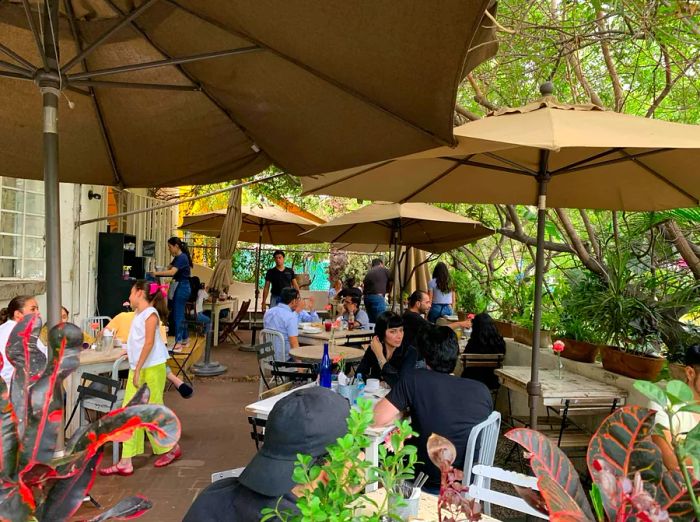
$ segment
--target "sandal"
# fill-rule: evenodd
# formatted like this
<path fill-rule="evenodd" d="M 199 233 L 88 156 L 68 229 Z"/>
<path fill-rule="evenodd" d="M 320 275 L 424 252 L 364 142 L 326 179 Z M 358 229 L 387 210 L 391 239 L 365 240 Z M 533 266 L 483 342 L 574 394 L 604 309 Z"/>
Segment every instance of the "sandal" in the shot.
<path fill-rule="evenodd" d="M 103 468 L 98 471 L 101 476 L 113 476 L 111 475 L 128 476 L 133 475 L 134 471 L 133 466 L 128 468 L 123 468 L 116 465 L 114 465 L 107 468 Z"/>
<path fill-rule="evenodd" d="M 154 466 L 159 468 L 167 466 L 182 456 L 182 451 L 179 445 L 176 445 L 172 450 L 161 456 L 155 461 Z"/>

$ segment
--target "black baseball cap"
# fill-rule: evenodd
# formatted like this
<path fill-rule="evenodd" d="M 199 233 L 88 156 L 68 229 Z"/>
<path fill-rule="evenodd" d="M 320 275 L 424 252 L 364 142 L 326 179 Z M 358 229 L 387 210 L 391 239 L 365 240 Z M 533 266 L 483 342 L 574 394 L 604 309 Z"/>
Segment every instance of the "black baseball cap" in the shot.
<path fill-rule="evenodd" d="M 347 433 L 347 419 L 349 412 L 349 404 L 346 399 L 326 388 L 320 387 L 311 387 L 297 390 L 275 404 L 270 413 L 265 428 L 264 444 L 242 473 L 239 479 L 240 483 L 259 494 L 272 497 L 277 497 L 289 492 L 295 485 L 292 476 L 298 453 L 319 457 L 327 453 L 326 448 Z"/>

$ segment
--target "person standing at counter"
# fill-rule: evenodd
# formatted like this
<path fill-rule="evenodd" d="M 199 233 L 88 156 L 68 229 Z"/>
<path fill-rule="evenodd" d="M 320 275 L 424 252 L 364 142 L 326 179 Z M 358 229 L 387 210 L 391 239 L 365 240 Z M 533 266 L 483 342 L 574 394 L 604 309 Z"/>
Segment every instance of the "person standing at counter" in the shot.
<path fill-rule="evenodd" d="M 179 237 L 172 237 L 167 241 L 169 253 L 174 257 L 167 270 L 153 273 L 157 277 L 172 277 L 168 294 L 168 298 L 172 300 L 172 311 L 175 330 L 175 344 L 172 351 L 178 352 L 188 347 L 189 341 L 189 333 L 185 321 L 185 306 L 191 295 L 190 277 L 193 264 L 187 247 Z"/>

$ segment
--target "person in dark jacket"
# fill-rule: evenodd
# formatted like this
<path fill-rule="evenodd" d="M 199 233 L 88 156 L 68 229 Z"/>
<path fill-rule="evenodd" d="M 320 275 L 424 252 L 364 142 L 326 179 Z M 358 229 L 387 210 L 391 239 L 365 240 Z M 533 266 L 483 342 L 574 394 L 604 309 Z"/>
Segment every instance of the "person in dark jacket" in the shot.
<path fill-rule="evenodd" d="M 506 348 L 505 341 L 498 331 L 494 322 L 490 316 L 486 313 L 480 313 L 475 316 L 472 321 L 472 331 L 464 353 L 489 354 L 505 354 Z M 497 389 L 499 385 L 498 379 L 494 373 L 494 368 L 463 368 L 462 377 L 477 380 L 484 383 L 490 389 Z"/>
<path fill-rule="evenodd" d="M 355 372 L 362 375 L 365 380 L 372 378 L 382 380 L 391 386 L 395 385 L 401 374 L 416 367 L 417 359 L 416 349 L 412 346 L 406 346 L 402 343 L 403 339 L 403 321 L 401 317 L 393 312 L 387 311 L 380 314 L 375 325 L 375 335 L 372 339 L 370 345 Z"/>

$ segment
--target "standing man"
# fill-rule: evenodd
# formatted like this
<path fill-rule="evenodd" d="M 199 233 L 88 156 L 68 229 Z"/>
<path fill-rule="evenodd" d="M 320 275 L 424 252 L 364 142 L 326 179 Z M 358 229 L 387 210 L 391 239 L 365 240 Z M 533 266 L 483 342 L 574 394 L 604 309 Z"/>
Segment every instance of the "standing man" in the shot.
<path fill-rule="evenodd" d="M 271 293 L 270 302 L 270 307 L 276 306 L 280 301 L 282 289 L 288 287 L 292 287 L 299 291 L 299 287 L 293 269 L 284 266 L 285 254 L 283 250 L 276 250 L 273 254 L 275 266 L 266 272 L 264 290 L 263 288 L 262 311 L 264 312 L 267 306 L 267 299 L 268 293 Z"/>
<path fill-rule="evenodd" d="M 386 310 L 386 305 L 385 294 L 391 291 L 391 275 L 388 269 L 384 265 L 382 259 L 377 258 L 372 261 L 371 268 L 367 273 L 363 281 L 364 291 L 364 303 L 370 322 L 375 323 L 378 316 Z"/>

